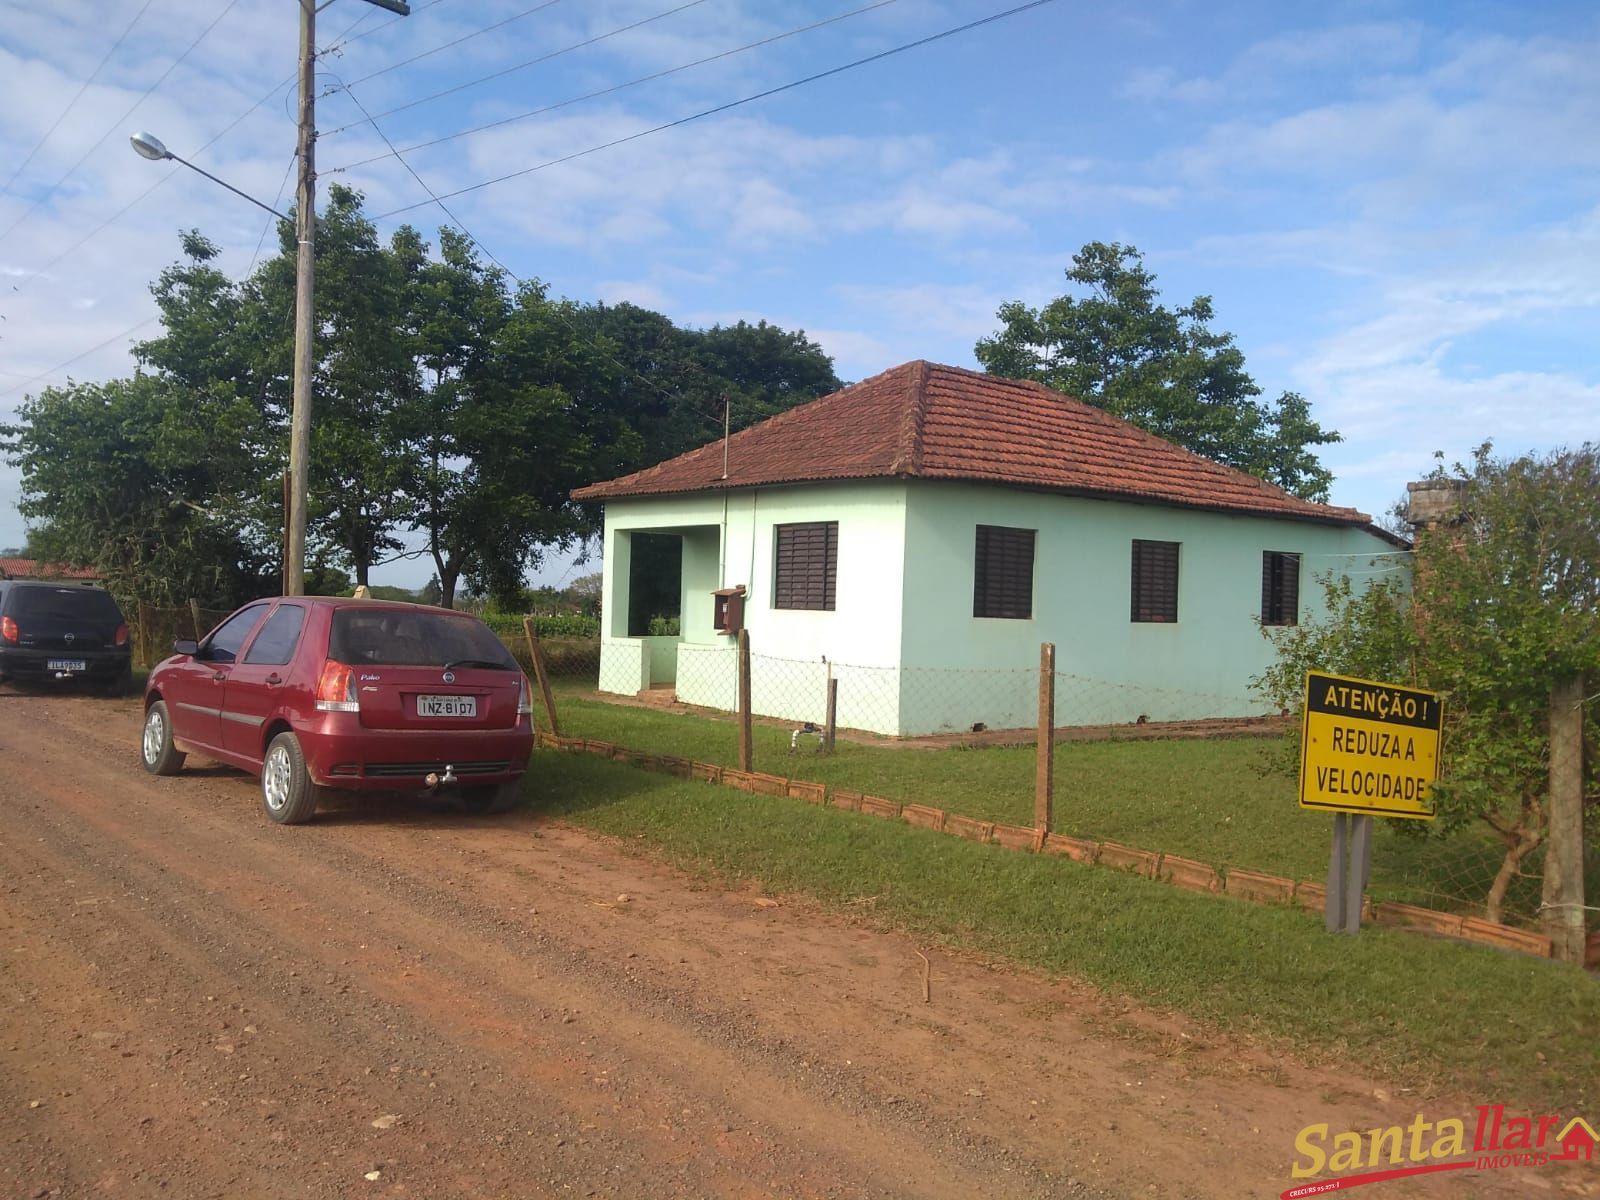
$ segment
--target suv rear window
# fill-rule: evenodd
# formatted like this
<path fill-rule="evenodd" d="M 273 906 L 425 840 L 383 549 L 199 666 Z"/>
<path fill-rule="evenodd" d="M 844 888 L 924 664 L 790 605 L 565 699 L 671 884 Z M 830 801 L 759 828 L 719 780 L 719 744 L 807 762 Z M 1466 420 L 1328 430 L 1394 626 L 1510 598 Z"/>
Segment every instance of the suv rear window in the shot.
<path fill-rule="evenodd" d="M 122 615 L 110 594 L 102 590 L 78 587 L 14 587 L 5 608 L 7 615 L 17 618 L 39 618 L 96 624 L 115 625 L 122 623 Z"/>
<path fill-rule="evenodd" d="M 412 610 L 388 610 L 372 608 L 341 608 L 334 613 L 329 645 L 329 658 L 348 664 L 443 666 L 468 663 L 510 670 L 518 669 L 508 650 L 492 632 L 474 617 Z"/>

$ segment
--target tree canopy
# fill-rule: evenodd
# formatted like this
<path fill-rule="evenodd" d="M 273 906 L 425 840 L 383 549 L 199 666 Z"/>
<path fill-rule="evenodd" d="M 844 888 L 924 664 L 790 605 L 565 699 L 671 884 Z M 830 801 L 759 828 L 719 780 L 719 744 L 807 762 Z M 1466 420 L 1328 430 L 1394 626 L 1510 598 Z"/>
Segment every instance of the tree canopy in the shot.
<path fill-rule="evenodd" d="M 1503 859 L 1483 901 L 1490 919 L 1499 920 L 1509 888 L 1544 841 L 1549 759 L 1549 712 L 1554 685 L 1575 678 L 1600 679 L 1600 445 L 1500 460 L 1486 443 L 1469 463 L 1433 476 L 1454 482 L 1460 497 L 1455 519 L 1418 535 L 1409 583 L 1403 574 L 1362 589 L 1342 578 L 1328 580 L 1328 617 L 1266 634 L 1277 644 L 1278 662 L 1257 683 L 1281 708 L 1299 709 L 1306 669 L 1318 669 L 1443 691 L 1446 751 L 1441 782 L 1435 791 L 1439 817 L 1423 829 L 1403 823 L 1411 831 L 1447 835 L 1472 824 L 1486 830 L 1503 848 Z M 1600 803 L 1600 762 L 1590 753 L 1585 792 Z M 1584 723 L 1591 746 L 1600 730 L 1600 714 L 1591 702 Z"/>
<path fill-rule="evenodd" d="M 1342 440 L 1312 420 L 1309 402 L 1296 392 L 1285 392 L 1269 404 L 1258 399 L 1262 391 L 1245 369 L 1243 355 L 1231 334 L 1214 330 L 1211 298 L 1201 295 L 1176 310 L 1160 303 L 1155 276 L 1144 267 L 1142 254 L 1132 246 L 1091 241 L 1076 254 L 1066 277 L 1087 294 L 1063 295 L 1036 309 L 1016 300 L 1000 307 L 1001 330 L 977 343 L 975 354 L 986 371 L 1010 378 L 1034 380 L 1107 411 L 1183 447 L 1266 480 L 1302 498 L 1326 501 L 1332 476 L 1320 463 L 1313 448 Z"/>
<path fill-rule="evenodd" d="M 571 488 L 650 465 L 719 435 L 725 394 L 735 429 L 840 387 L 829 357 L 803 334 L 760 323 L 690 330 L 646 309 L 552 299 L 537 279 L 516 283 L 455 228 L 439 229 L 436 246 L 408 225 L 382 240 L 354 190 L 334 185 L 318 222 L 316 324 L 307 563 L 349 569 L 365 585 L 371 569 L 418 539 L 433 561 L 438 599 L 449 606 L 462 583 L 483 595 L 520 596 L 523 574 L 545 554 L 595 533 L 599 511 L 568 500 Z M 218 249 L 196 230 L 181 235 L 182 257 L 151 285 L 163 320 L 161 333 L 134 348 L 140 367 L 131 379 L 50 389 L 26 401 L 0 445 L 23 472 L 23 512 L 53 557 L 99 567 L 126 594 L 162 601 L 196 598 L 218 607 L 273 589 L 282 562 L 283 494 L 292 388 L 295 241 L 292 223 L 282 222 L 278 253 L 240 280 L 218 268 Z"/>

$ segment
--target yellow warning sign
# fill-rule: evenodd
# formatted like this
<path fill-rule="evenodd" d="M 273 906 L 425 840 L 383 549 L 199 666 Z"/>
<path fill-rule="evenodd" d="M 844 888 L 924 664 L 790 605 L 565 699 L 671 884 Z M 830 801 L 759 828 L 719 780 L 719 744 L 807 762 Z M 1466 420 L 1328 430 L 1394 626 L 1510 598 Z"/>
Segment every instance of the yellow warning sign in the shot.
<path fill-rule="evenodd" d="M 1299 804 L 1303 808 L 1368 815 L 1424 819 L 1436 816 L 1430 792 L 1438 777 L 1443 703 L 1438 693 L 1308 671 L 1303 729 Z"/>

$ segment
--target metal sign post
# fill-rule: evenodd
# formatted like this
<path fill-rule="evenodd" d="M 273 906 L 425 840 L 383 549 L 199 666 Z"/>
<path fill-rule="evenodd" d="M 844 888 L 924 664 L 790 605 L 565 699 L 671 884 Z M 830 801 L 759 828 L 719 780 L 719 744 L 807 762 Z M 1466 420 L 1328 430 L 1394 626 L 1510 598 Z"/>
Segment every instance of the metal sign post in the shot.
<path fill-rule="evenodd" d="M 1326 890 L 1325 921 L 1328 932 L 1358 933 L 1360 927 L 1365 891 L 1370 875 L 1373 820 L 1371 816 L 1338 812 L 1333 816 L 1333 839 Z"/>

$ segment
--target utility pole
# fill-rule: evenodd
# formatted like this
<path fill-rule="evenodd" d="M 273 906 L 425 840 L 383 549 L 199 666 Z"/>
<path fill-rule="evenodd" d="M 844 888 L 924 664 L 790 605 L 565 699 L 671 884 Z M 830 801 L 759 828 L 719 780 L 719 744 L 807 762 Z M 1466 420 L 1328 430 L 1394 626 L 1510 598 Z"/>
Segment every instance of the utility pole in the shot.
<path fill-rule="evenodd" d="M 304 595 L 304 580 L 314 348 L 315 120 L 315 20 L 319 7 L 314 0 L 300 0 L 298 139 L 298 176 L 295 218 L 297 247 L 294 363 L 289 464 L 290 496 L 284 590 L 287 595 Z M 410 6 L 397 0 L 367 0 L 379 7 L 406 17 Z"/>

